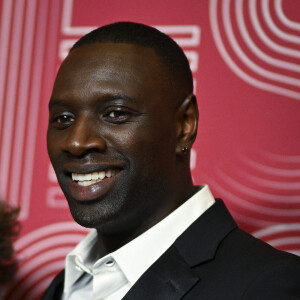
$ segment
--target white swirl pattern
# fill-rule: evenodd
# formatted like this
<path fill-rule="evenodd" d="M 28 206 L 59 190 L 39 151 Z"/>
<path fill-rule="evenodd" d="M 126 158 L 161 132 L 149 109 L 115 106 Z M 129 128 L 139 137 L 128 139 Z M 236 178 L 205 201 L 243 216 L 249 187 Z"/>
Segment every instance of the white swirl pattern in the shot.
<path fill-rule="evenodd" d="M 300 51 L 297 47 L 300 40 L 300 36 L 293 35 L 279 30 L 274 24 L 270 11 L 270 5 L 274 5 L 277 0 L 273 0 L 271 3 L 267 0 L 263 0 L 259 8 L 256 0 L 248 1 L 248 6 L 244 5 L 246 1 L 240 0 L 228 0 L 224 1 L 210 0 L 210 19 L 211 27 L 214 39 L 219 52 L 226 63 L 234 73 L 249 84 L 263 90 L 273 93 L 286 96 L 300 101 L 300 81 L 299 77 L 300 67 Z M 264 30 L 258 18 L 258 9 L 261 9 L 264 17 L 267 18 L 266 22 L 273 34 L 280 38 L 283 43 L 279 44 L 273 41 Z M 250 37 L 249 30 L 255 31 L 256 39 L 261 40 L 260 46 Z M 251 21 L 251 28 L 247 28 L 245 20 L 244 12 L 248 14 Z M 242 38 L 239 38 L 233 28 L 233 18 L 236 18 L 237 29 Z M 257 58 L 255 63 L 244 49 L 245 46 Z M 231 8 L 233 5 L 235 9 L 235 14 L 231 14 Z M 287 44 L 293 42 L 295 47 L 288 45 L 283 45 L 285 41 Z M 224 33 L 222 33 L 221 26 L 222 22 L 224 26 Z M 293 57 L 293 62 L 289 61 L 289 57 Z M 225 47 L 231 47 L 230 51 Z M 266 53 L 272 51 L 272 55 Z M 266 47 L 266 49 L 261 49 L 261 47 Z M 270 65 L 273 69 L 269 70 Z M 232 50 L 234 55 L 230 54 Z M 221 10 L 219 14 L 219 6 Z"/>
<path fill-rule="evenodd" d="M 266 22 L 270 30 L 276 35 L 280 38 L 286 41 L 293 43 L 300 44 L 300 37 L 295 35 L 286 33 L 279 29 L 273 21 L 269 10 L 269 4 L 270 6 L 269 0 L 264 0 L 259 3 L 261 3 L 263 15 Z"/>
<path fill-rule="evenodd" d="M 16 242 L 16 249 L 18 254 L 18 258 L 20 262 L 20 268 L 13 286 L 11 286 L 8 292 L 8 299 L 21 300 L 27 300 L 37 299 L 42 294 L 53 278 L 53 276 L 63 269 L 66 254 L 71 251 L 74 247 L 86 234 L 88 230 L 80 226 L 73 222 L 61 222 L 46 226 L 29 233 Z M 30 277 L 30 283 L 26 278 Z"/>
<path fill-rule="evenodd" d="M 300 23 L 289 20 L 285 15 L 282 8 L 282 0 L 279 0 L 275 1 L 275 11 L 278 17 L 282 23 L 283 24 L 287 27 L 291 29 L 300 31 Z"/>
<path fill-rule="evenodd" d="M 262 239 L 266 241 L 271 245 L 275 247 L 295 254 L 300 256 L 300 223 L 293 223 L 291 224 L 282 224 L 268 227 L 257 231 L 252 234 L 256 237 Z"/>
<path fill-rule="evenodd" d="M 300 217 L 300 185 L 299 181 L 300 175 L 298 156 L 280 155 L 261 151 L 257 153 L 252 153 L 251 157 L 245 154 L 239 153 L 236 154 L 237 161 L 231 165 L 230 170 L 219 168 L 216 169 L 214 179 L 209 178 L 209 181 L 217 193 L 223 196 L 225 200 L 238 222 L 247 226 L 264 227 L 280 223 L 288 224 L 299 221 Z M 248 212 L 246 217 L 242 212 Z M 289 163 L 289 169 L 285 166 Z"/>

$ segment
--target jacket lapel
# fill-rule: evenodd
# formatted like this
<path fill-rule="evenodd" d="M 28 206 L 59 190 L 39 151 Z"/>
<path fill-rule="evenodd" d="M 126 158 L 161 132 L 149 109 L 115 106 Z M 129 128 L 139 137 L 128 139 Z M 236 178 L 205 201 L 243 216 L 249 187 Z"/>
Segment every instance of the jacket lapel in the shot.
<path fill-rule="evenodd" d="M 178 252 L 176 248 L 172 246 L 169 250 L 164 253 L 138 280 L 125 296 L 123 299 L 130 300 L 134 299 L 153 300 L 153 299 L 160 300 L 172 299 L 173 300 L 181 299 L 188 290 L 199 281 L 198 276 L 194 274 Z"/>
<path fill-rule="evenodd" d="M 186 262 L 191 267 L 204 263 L 213 259 L 218 248 L 223 239 L 234 229 L 238 227 L 230 214 L 222 200 L 216 198 L 216 203 L 207 210 L 175 241 L 175 246 Z"/>
<path fill-rule="evenodd" d="M 155 299 L 160 300 L 171 299 L 173 300 L 182 299 L 194 285 L 201 282 L 200 276 L 193 271 L 193 267 L 207 262 L 213 259 L 219 245 L 224 238 L 237 226 L 222 201 L 217 199 L 215 204 L 210 208 L 187 229 L 163 255 L 144 273 L 125 296 L 124 300 L 142 299 L 145 300 Z"/>

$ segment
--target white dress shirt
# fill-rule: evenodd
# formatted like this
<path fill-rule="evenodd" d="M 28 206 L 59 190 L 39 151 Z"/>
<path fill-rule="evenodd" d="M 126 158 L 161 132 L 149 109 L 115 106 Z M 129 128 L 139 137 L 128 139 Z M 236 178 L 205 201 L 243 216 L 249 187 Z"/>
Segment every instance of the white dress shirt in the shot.
<path fill-rule="evenodd" d="M 145 232 L 117 250 L 99 259 L 98 243 L 96 230 L 94 229 L 82 240 L 66 258 L 64 292 L 62 298 L 64 300 L 78 300 L 82 299 L 103 300 L 117 300 L 122 299 L 129 290 L 140 277 L 174 242 L 189 226 L 215 202 L 214 198 L 211 193 L 208 186 L 204 185 L 198 192 L 165 218 Z"/>

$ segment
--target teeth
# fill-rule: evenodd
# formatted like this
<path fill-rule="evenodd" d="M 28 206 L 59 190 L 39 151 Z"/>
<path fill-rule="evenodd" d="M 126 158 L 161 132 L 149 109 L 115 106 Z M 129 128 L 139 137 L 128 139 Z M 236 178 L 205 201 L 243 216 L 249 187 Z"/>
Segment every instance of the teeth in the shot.
<path fill-rule="evenodd" d="M 80 186 L 88 186 L 95 183 L 100 181 L 106 177 L 109 178 L 115 175 L 116 175 L 117 171 L 113 169 L 110 169 L 110 170 L 98 172 L 95 172 L 87 174 L 72 173 L 72 179 L 73 181 L 77 181 Z"/>
<path fill-rule="evenodd" d="M 92 179 L 92 174 L 77 174 L 78 181 L 88 181 Z"/>
<path fill-rule="evenodd" d="M 79 177 L 77 173 L 72 173 L 72 180 L 74 181 L 78 181 L 79 179 Z"/>
<path fill-rule="evenodd" d="M 92 180 L 97 180 L 98 178 L 98 172 L 93 172 L 91 175 Z"/>
<path fill-rule="evenodd" d="M 102 171 L 98 173 L 99 178 L 102 180 L 105 176 L 105 171 Z"/>
<path fill-rule="evenodd" d="M 79 181 L 78 184 L 82 186 L 88 186 L 92 183 L 89 181 Z"/>
<path fill-rule="evenodd" d="M 78 174 L 79 180 L 80 181 L 85 181 L 85 174 Z"/>

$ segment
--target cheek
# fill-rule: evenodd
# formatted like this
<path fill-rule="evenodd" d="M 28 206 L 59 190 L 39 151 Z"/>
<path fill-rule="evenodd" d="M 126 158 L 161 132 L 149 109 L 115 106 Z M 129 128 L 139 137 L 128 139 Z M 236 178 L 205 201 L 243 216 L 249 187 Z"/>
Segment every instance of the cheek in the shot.
<path fill-rule="evenodd" d="M 135 169 L 139 168 L 145 171 L 148 170 L 159 170 L 162 166 L 161 164 L 170 164 L 170 160 L 172 160 L 176 157 L 175 148 L 175 138 L 171 131 L 170 124 L 168 124 L 169 128 L 164 127 L 159 123 L 157 124 L 143 124 L 136 128 L 128 128 L 123 131 L 116 132 L 110 135 L 110 139 L 112 136 L 114 141 L 112 143 L 117 151 L 119 151 L 130 160 L 131 167 Z"/>
<path fill-rule="evenodd" d="M 120 131 L 110 132 L 110 135 L 107 136 L 108 143 L 112 145 L 117 151 L 120 151 L 127 156 L 129 156 L 137 158 L 141 156 L 145 158 L 147 154 L 151 153 L 153 149 L 157 148 L 160 139 L 158 137 L 153 131 L 150 131 L 147 127 L 141 126 L 139 128 L 135 128 L 131 127 Z"/>
<path fill-rule="evenodd" d="M 47 135 L 47 148 L 48 154 L 52 164 L 54 165 L 57 164 L 57 157 L 59 156 L 60 150 L 60 146 L 61 142 L 58 135 L 53 133 L 51 130 L 48 130 Z"/>

